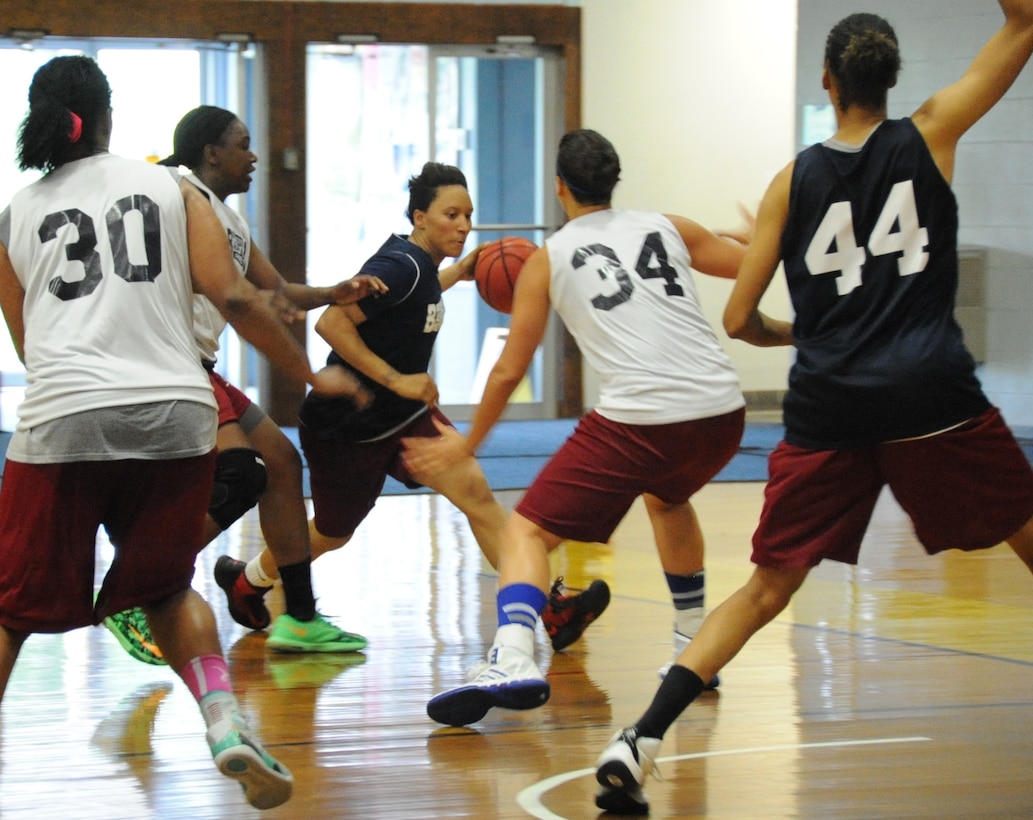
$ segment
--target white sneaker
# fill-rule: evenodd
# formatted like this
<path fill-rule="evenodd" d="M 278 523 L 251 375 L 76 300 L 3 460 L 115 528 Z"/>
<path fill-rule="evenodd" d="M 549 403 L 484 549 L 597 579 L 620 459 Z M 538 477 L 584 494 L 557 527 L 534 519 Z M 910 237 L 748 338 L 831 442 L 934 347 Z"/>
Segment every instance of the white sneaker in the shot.
<path fill-rule="evenodd" d="M 641 790 L 648 775 L 661 779 L 655 763 L 662 741 L 658 738 L 640 737 L 634 728 L 627 728 L 617 732 L 596 763 L 596 779 L 602 789 L 596 796 L 596 806 L 615 813 L 648 814 L 648 804 Z"/>
<path fill-rule="evenodd" d="M 464 680 L 469 683 L 472 682 L 488 669 L 491 665 L 485 657 L 468 666 L 464 671 Z"/>
<path fill-rule="evenodd" d="M 545 703 L 550 695 L 550 687 L 531 656 L 511 647 L 493 647 L 484 668 L 472 680 L 434 696 L 427 704 L 427 715 L 437 722 L 454 726 L 464 726 L 482 719 L 492 707 L 522 710 L 535 708 Z"/>
<path fill-rule="evenodd" d="M 673 652 L 671 661 L 662 665 L 658 671 L 658 678 L 663 680 L 666 676 L 681 654 L 691 641 L 691 636 L 686 636 L 675 630 L 673 633 Z M 706 684 L 705 689 L 712 690 L 718 688 L 720 684 L 720 680 L 719 676 L 715 674 L 710 681 Z"/>

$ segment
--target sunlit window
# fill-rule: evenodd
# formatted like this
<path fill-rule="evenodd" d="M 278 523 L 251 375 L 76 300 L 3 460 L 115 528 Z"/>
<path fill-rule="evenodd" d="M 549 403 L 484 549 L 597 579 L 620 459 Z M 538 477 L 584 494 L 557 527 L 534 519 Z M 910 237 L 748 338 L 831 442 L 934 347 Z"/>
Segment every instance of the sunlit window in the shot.
<path fill-rule="evenodd" d="M 308 281 L 326 286 L 353 275 L 392 233 L 407 234 L 411 227 L 404 214 L 408 199 L 408 181 L 429 159 L 457 166 L 465 173 L 474 205 L 474 230 L 467 241 L 467 253 L 480 242 L 519 232 L 540 243 L 544 232 L 529 225 L 542 221 L 543 96 L 540 83 L 541 60 L 530 55 L 500 61 L 486 52 L 470 53 L 420 45 L 309 45 L 307 63 L 307 147 Z M 479 401 L 484 381 L 479 375 L 497 357 L 499 332 L 508 326 L 508 317 L 491 310 L 479 297 L 472 282 L 460 282 L 445 294 L 446 319 L 436 342 L 432 371 L 443 405 L 469 405 Z M 321 311 L 310 311 L 307 346 L 314 367 L 324 363 L 330 347 L 313 330 Z M 518 391 L 513 403 L 541 401 L 541 366 L 537 360 L 526 389 Z M 475 230 L 478 224 L 509 223 L 502 229 Z"/>
<path fill-rule="evenodd" d="M 100 49 L 97 56 L 98 63 L 107 76 L 112 89 L 113 126 L 111 152 L 122 156 L 157 161 L 172 153 L 172 140 L 175 127 L 182 115 L 199 104 L 201 84 L 200 55 L 196 49 L 149 48 L 145 49 Z"/>

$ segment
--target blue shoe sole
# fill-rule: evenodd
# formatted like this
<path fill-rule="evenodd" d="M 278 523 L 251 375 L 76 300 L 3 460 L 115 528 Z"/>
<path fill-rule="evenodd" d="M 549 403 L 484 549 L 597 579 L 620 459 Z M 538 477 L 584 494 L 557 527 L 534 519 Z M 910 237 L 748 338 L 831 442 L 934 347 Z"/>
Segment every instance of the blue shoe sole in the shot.
<path fill-rule="evenodd" d="M 481 720 L 491 708 L 505 708 L 515 710 L 526 710 L 539 707 L 549 700 L 550 686 L 547 681 L 528 680 L 509 683 L 495 687 L 484 687 L 473 685 L 455 688 L 435 696 L 427 703 L 427 714 L 435 722 L 453 726 L 464 726 Z"/>

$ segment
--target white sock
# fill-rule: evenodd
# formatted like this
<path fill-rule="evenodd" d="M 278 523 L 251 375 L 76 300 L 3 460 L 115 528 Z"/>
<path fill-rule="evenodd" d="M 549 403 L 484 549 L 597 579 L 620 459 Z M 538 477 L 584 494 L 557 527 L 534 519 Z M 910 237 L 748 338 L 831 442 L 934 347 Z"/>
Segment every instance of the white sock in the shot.
<path fill-rule="evenodd" d="M 261 562 L 261 556 L 259 555 L 248 561 L 245 568 L 245 578 L 255 587 L 261 589 L 267 589 L 272 587 L 277 579 L 271 577 L 263 570 Z"/>
<path fill-rule="evenodd" d="M 498 628 L 493 646 L 516 649 L 533 658 L 534 652 L 535 631 L 519 624 L 507 624 Z"/>
<path fill-rule="evenodd" d="M 681 634 L 687 637 L 693 637 L 701 626 L 705 616 L 705 612 L 704 607 L 701 606 L 688 609 L 675 611 L 674 629 Z"/>
<path fill-rule="evenodd" d="M 239 713 L 239 704 L 235 696 L 231 693 L 223 691 L 214 691 L 207 694 L 200 702 L 199 706 L 207 728 L 221 721 L 231 720 L 234 715 Z"/>

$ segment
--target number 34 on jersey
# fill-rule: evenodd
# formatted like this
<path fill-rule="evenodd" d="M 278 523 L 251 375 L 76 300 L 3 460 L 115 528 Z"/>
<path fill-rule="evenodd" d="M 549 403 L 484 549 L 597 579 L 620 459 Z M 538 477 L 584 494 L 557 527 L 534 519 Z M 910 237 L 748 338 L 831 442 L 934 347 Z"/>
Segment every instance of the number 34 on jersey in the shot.
<path fill-rule="evenodd" d="M 829 208 L 809 244 L 804 259 L 809 273 L 815 275 L 838 273 L 836 281 L 839 296 L 845 295 L 862 285 L 862 271 L 869 253 L 873 256 L 898 254 L 898 272 L 900 276 L 908 276 L 924 270 L 928 261 L 928 230 L 919 224 L 912 180 L 904 180 L 893 186 L 865 246 L 859 245 L 855 233 L 851 204 L 846 201 L 833 203 Z"/>

